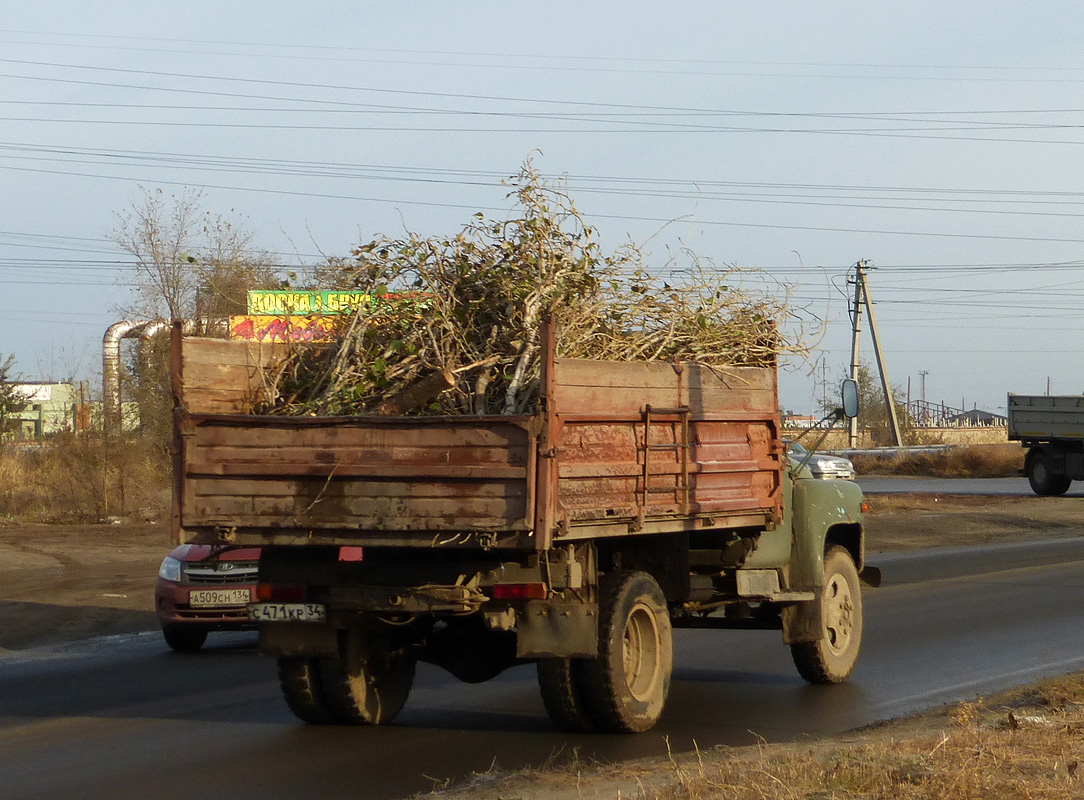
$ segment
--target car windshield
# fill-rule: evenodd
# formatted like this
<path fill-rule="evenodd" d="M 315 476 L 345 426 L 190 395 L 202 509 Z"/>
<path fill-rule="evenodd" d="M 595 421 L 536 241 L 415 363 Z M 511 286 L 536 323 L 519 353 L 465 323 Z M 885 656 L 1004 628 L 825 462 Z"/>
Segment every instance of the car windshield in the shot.
<path fill-rule="evenodd" d="M 804 458 L 808 452 L 803 446 L 798 443 L 790 443 L 788 446 L 788 453 L 792 456 L 799 458 Z"/>

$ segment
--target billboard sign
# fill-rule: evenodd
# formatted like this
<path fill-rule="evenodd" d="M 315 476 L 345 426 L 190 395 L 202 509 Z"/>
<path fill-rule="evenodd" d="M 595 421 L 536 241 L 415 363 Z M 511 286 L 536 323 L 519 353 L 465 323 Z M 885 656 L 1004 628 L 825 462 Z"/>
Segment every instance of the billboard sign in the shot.
<path fill-rule="evenodd" d="M 364 292 L 334 290 L 320 291 L 269 290 L 248 290 L 247 295 L 247 311 L 248 315 L 271 316 L 315 315 L 339 315 L 352 313 L 362 306 L 373 301 L 373 296 Z"/>

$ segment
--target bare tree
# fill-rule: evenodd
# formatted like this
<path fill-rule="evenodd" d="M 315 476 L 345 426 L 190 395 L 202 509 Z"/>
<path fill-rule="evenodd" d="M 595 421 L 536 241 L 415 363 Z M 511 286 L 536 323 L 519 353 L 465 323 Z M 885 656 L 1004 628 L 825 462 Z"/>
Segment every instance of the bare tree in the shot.
<path fill-rule="evenodd" d="M 127 316 L 145 320 L 194 320 L 199 332 L 232 314 L 245 313 L 247 290 L 275 288 L 279 285 L 274 262 L 268 254 L 256 247 L 254 234 L 233 218 L 203 210 L 203 193 L 190 189 L 177 194 L 165 194 L 161 189 L 143 190 L 142 198 L 128 210 L 117 214 L 117 224 L 109 235 L 112 241 L 135 258 L 135 295 L 130 304 L 118 310 Z M 141 425 L 145 434 L 166 446 L 170 429 L 169 358 L 168 337 L 158 337 L 126 355 L 126 367 L 135 380 L 133 397 L 139 404 Z"/>
<path fill-rule="evenodd" d="M 125 212 L 117 214 L 117 224 L 110 234 L 111 240 L 135 258 L 136 296 L 132 304 L 123 310 L 127 313 L 148 319 L 213 319 L 244 312 L 247 289 L 274 287 L 278 285 L 275 265 L 267 253 L 255 247 L 253 233 L 231 218 L 204 210 L 202 191 L 188 189 L 177 195 L 167 195 L 160 189 L 143 191 L 142 199 Z"/>
<path fill-rule="evenodd" d="M 134 204 L 129 212 L 117 215 L 118 222 L 110 237 L 119 247 L 135 257 L 137 299 L 131 310 L 142 316 L 153 319 L 178 319 L 192 314 L 198 280 L 197 259 L 191 254 L 199 231 L 201 194 L 197 191 L 187 190 L 179 196 L 166 196 L 160 188 L 153 191 L 144 190 L 142 201 Z"/>

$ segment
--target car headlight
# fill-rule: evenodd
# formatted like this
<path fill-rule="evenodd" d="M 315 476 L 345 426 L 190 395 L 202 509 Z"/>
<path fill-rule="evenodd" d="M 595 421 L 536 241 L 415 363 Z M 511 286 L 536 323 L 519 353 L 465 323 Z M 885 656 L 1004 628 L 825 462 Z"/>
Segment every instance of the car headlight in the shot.
<path fill-rule="evenodd" d="M 180 582 L 181 578 L 181 561 L 171 556 L 166 556 L 163 560 L 157 575 L 164 580 L 175 582 Z"/>
<path fill-rule="evenodd" d="M 837 463 L 829 459 L 816 458 L 812 460 L 812 466 L 815 471 L 825 472 L 828 471 L 834 471 L 837 467 Z"/>

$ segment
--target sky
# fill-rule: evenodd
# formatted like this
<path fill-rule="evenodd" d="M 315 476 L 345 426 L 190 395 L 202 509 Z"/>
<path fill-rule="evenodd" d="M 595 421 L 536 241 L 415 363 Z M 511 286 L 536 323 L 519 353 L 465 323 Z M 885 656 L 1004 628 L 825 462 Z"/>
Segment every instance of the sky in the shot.
<path fill-rule="evenodd" d="M 464 1 L 453 3 L 43 2 L 6 8 L 0 36 L 0 359 L 15 356 L 15 371 L 27 380 L 101 379 L 101 337 L 134 297 L 131 259 L 109 240 L 118 220 L 148 191 L 199 192 L 201 206 L 250 228 L 260 246 L 291 267 L 342 254 L 377 234 L 453 234 L 477 211 L 499 217 L 512 206 L 501 182 L 529 158 L 545 175 L 564 178 L 580 210 L 608 244 L 643 243 L 648 267 L 664 272 L 673 249 L 686 246 L 721 270 L 740 267 L 750 287 L 785 287 L 808 319 L 825 321 L 808 359 L 787 362 L 780 376 L 781 405 L 808 414 L 833 394 L 850 361 L 849 278 L 857 261 L 867 261 L 869 288 L 890 382 L 911 398 L 1003 413 L 1006 393 L 1084 393 L 1084 47 L 1084 6 L 1074 2 L 822 3 L 616 2 L 526 4 Z M 863 325 L 862 357 L 873 360 L 868 325 Z"/>

